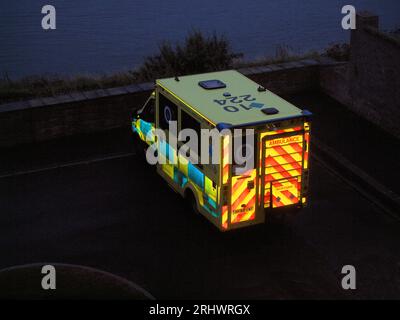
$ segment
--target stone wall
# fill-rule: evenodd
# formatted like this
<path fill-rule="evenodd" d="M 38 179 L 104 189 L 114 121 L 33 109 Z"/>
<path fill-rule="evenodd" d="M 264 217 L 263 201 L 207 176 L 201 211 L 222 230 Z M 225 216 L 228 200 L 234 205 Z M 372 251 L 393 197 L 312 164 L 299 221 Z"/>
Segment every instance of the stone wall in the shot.
<path fill-rule="evenodd" d="M 394 37 L 379 31 L 379 21 L 378 16 L 366 12 L 357 13 L 357 28 L 351 32 L 350 53 L 350 60 L 348 65 L 320 68 L 320 83 L 322 90 L 357 113 L 365 117 L 399 138 L 400 136 L 400 41 Z"/>
<path fill-rule="evenodd" d="M 141 84 L 103 90 L 96 90 L 87 92 L 75 93 L 69 95 L 16 102 L 0 105 L 0 146 L 10 146 L 25 143 L 29 143 L 78 134 L 100 131 L 116 128 L 130 126 L 130 111 L 141 107 L 150 94 L 154 86 L 150 83 Z M 318 68 L 321 62 L 314 60 L 305 60 L 261 67 L 247 68 L 239 71 L 269 89 L 279 94 L 291 94 L 307 90 L 316 90 L 318 86 Z"/>
<path fill-rule="evenodd" d="M 327 59 L 314 60 L 312 59 L 258 67 L 239 69 L 240 72 L 277 94 L 284 95 L 320 89 L 349 108 L 379 125 L 396 136 L 400 137 L 400 51 L 400 41 L 379 31 L 379 20 L 377 16 L 365 12 L 357 14 L 357 29 L 351 32 L 351 46 L 350 63 L 340 63 Z M 154 86 L 150 83 L 78 93 L 63 96 L 37 99 L 0 105 L 0 147 L 46 140 L 77 134 L 101 131 L 114 128 L 129 126 L 129 117 L 131 110 L 142 106 Z"/>
<path fill-rule="evenodd" d="M 130 111 L 143 105 L 153 87 L 152 83 L 102 90 L 97 90 L 50 98 L 45 98 L 0 105 L 0 146 L 10 146 L 23 143 L 29 143 L 78 134 L 107 130 L 129 125 Z"/>

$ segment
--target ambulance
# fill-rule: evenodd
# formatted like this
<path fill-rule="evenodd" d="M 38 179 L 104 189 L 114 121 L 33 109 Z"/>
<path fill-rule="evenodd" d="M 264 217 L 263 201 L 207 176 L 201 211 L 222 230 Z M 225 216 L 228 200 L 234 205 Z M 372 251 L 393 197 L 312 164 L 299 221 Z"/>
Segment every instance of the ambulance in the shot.
<path fill-rule="evenodd" d="M 168 160 L 164 163 L 156 164 L 157 171 L 175 191 L 192 204 L 193 210 L 203 215 L 223 232 L 265 222 L 271 215 L 278 214 L 281 208 L 303 208 L 308 202 L 309 157 L 311 112 L 298 108 L 236 71 L 225 71 L 160 79 L 156 81 L 155 89 L 143 107 L 132 116 L 132 130 L 144 147 L 144 151 L 151 146 L 157 150 L 159 156 Z M 235 136 L 221 134 L 218 149 L 220 160 L 218 164 L 208 163 L 192 163 L 188 158 L 181 155 L 172 145 L 168 136 L 161 138 L 153 134 L 157 128 L 168 132 L 170 121 L 176 121 L 178 131 L 189 127 L 200 133 L 201 129 L 216 129 L 222 132 L 228 129 L 246 134 L 245 129 L 253 129 L 254 157 L 253 166 L 243 172 L 234 161 L 230 160 L 235 150 Z"/>

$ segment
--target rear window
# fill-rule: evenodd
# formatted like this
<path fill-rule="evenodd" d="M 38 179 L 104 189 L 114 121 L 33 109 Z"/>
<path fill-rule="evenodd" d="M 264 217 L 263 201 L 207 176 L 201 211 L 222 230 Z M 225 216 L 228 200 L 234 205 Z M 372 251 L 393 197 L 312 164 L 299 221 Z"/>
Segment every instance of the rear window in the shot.
<path fill-rule="evenodd" d="M 181 110 L 181 130 L 187 129 L 191 129 L 195 131 L 196 131 L 198 137 L 200 138 L 201 136 L 201 127 L 200 122 L 199 122 L 194 118 L 186 112 L 183 110 Z M 200 162 L 201 154 L 201 141 L 198 141 L 198 150 L 193 150 L 198 156 Z M 186 143 L 189 139 L 188 137 L 185 142 L 184 140 L 183 143 Z"/>
<path fill-rule="evenodd" d="M 159 127 L 164 130 L 168 130 L 169 128 L 169 122 L 172 121 L 177 121 L 178 117 L 178 109 L 176 105 L 164 96 L 161 94 L 159 94 Z"/>
<path fill-rule="evenodd" d="M 232 165 L 234 175 L 240 175 L 249 170 L 254 169 L 255 165 L 255 134 L 246 134 L 246 130 L 242 130 L 242 134 L 238 136 L 234 136 L 232 140 L 233 140 Z"/>

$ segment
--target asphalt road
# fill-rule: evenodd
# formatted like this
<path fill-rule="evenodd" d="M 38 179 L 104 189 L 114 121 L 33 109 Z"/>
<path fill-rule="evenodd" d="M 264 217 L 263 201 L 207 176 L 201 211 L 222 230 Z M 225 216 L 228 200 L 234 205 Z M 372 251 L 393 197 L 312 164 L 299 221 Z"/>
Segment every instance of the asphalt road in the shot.
<path fill-rule="evenodd" d="M 13 176 L 0 179 L 0 268 L 16 265 L 43 261 L 78 264 L 98 268 L 124 277 L 138 284 L 159 299 L 166 298 L 252 298 L 256 299 L 325 298 L 400 298 L 400 223 L 383 214 L 374 205 L 316 161 L 311 161 L 310 206 L 293 219 L 283 224 L 266 224 L 222 234 L 204 218 L 186 210 L 181 198 L 171 190 L 152 168 L 140 162 L 133 156 L 119 158 Z M 357 271 L 357 289 L 351 292 L 340 288 L 342 265 L 353 264 Z"/>

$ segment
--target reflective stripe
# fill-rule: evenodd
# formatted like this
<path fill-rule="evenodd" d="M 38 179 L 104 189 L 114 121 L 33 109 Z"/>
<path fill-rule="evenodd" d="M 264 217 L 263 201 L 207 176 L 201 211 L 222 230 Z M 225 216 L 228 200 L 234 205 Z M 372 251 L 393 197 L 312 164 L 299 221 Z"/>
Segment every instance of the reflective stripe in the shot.
<path fill-rule="evenodd" d="M 223 144 L 222 165 L 222 174 L 223 180 L 222 178 L 222 183 L 225 184 L 228 182 L 229 178 L 229 162 L 230 152 L 229 143 L 230 137 L 228 136 L 224 136 L 226 137 L 222 137 L 222 142 L 223 140 L 222 146 Z"/>
<path fill-rule="evenodd" d="M 300 184 L 297 178 L 292 178 L 286 180 L 280 181 L 276 181 L 272 183 L 272 193 L 273 207 L 279 207 L 294 204 L 299 202 Z"/>
<path fill-rule="evenodd" d="M 228 227 L 228 206 L 223 206 L 222 209 L 222 227 L 225 229 L 229 228 Z"/>
<path fill-rule="evenodd" d="M 257 171 L 256 169 L 250 170 L 241 176 L 232 177 L 231 207 L 231 223 L 236 223 L 251 220 L 255 218 L 256 202 L 256 175 Z"/>
<path fill-rule="evenodd" d="M 301 179 L 303 164 L 303 136 L 295 133 L 293 136 L 289 136 L 267 140 L 264 146 L 265 150 L 264 169 L 264 207 L 270 207 L 272 198 L 272 207 L 279 207 L 298 203 L 301 189 Z M 302 129 L 301 127 L 292 128 L 274 131 L 274 134 L 279 134 L 298 131 Z"/>

